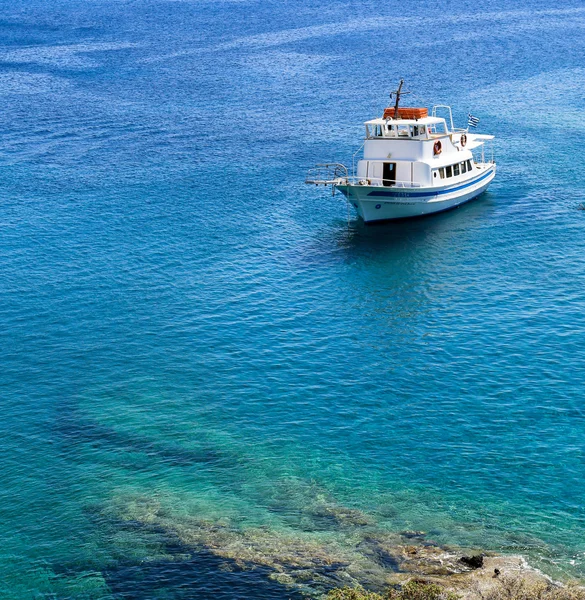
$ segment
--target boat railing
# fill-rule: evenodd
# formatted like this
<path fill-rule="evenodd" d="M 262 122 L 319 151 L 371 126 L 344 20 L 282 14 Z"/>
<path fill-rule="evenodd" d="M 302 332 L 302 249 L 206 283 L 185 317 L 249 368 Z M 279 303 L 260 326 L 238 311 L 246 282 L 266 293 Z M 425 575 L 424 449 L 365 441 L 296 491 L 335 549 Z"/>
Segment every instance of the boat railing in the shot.
<path fill-rule="evenodd" d="M 347 167 L 340 163 L 322 163 L 324 164 L 319 164 L 309 170 L 305 179 L 305 183 L 317 185 L 340 185 L 349 179 L 349 173 Z"/>
<path fill-rule="evenodd" d="M 448 113 L 450 126 L 451 127 L 450 131 L 452 132 L 456 130 L 455 129 L 453 123 L 452 111 L 450 106 L 448 105 L 434 105 L 432 108 L 432 117 L 437 117 L 437 109 L 441 109 Z"/>
<path fill-rule="evenodd" d="M 340 186 L 338 185 L 351 186 L 369 186 L 382 187 L 405 188 L 419 188 L 424 186 L 420 183 L 409 181 L 382 179 L 384 178 L 378 177 L 350 176 L 345 165 L 338 163 L 327 163 L 318 165 L 308 171 L 305 181 L 306 184 Z"/>
<path fill-rule="evenodd" d="M 449 123 L 450 125 L 450 129 L 449 133 L 468 133 L 468 128 L 458 128 L 454 127 L 451 107 L 448 105 L 434 105 L 432 108 L 432 113 L 431 113 L 433 117 L 437 117 L 437 109 L 441 109 L 448 114 Z"/>
<path fill-rule="evenodd" d="M 474 149 L 472 152 L 475 164 L 493 164 L 496 162 L 495 158 L 493 142 L 489 139 L 489 147 L 487 153 L 486 151 L 485 144 L 482 144 L 481 149 Z"/>
<path fill-rule="evenodd" d="M 423 187 L 423 184 L 411 181 L 391 180 L 387 180 L 377 177 L 349 177 L 349 185 L 372 186 L 383 187 L 406 188 L 418 188 Z"/>

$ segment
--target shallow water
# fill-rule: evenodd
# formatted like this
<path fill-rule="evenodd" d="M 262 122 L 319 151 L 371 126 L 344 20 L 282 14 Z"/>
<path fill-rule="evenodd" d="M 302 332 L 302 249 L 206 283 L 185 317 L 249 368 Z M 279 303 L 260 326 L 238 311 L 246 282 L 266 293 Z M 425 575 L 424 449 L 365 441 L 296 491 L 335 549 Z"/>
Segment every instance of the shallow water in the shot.
<path fill-rule="evenodd" d="M 292 598 L 299 591 L 285 578 L 269 579 L 271 561 L 299 547 L 305 561 L 313 550 L 352 561 L 362 530 L 385 533 L 420 529 L 434 542 L 521 553 L 554 577 L 585 579 L 584 504 L 584 307 L 585 193 L 582 155 L 585 10 L 580 3 L 523 2 L 512 9 L 503 3 L 418 4 L 396 8 L 371 2 L 315 3 L 73 0 L 2 4 L 0 61 L 1 129 L 0 345 L 2 402 L 0 595 L 4 598 L 178 598 L 189 597 Z M 479 132 L 497 134 L 498 176 L 484 197 L 457 210 L 421 220 L 366 228 L 348 214 L 342 199 L 302 185 L 306 168 L 325 159 L 350 163 L 361 142 L 363 120 L 379 115 L 399 77 L 406 78 L 413 104 L 451 103 L 459 126 L 469 110 L 481 118 Z M 253 547 L 257 571 L 246 570 L 245 548 Z"/>

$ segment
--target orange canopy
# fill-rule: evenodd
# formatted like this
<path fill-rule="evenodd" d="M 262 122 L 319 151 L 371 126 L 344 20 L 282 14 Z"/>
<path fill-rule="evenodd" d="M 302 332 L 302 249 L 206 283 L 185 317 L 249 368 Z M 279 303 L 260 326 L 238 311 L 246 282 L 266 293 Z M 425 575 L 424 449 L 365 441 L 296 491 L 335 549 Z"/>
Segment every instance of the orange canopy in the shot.
<path fill-rule="evenodd" d="M 408 108 L 406 107 L 402 108 L 398 107 L 398 118 L 405 119 L 417 119 L 424 118 L 428 116 L 428 108 Z M 389 107 L 384 110 L 383 118 L 395 118 L 395 111 L 394 107 Z"/>

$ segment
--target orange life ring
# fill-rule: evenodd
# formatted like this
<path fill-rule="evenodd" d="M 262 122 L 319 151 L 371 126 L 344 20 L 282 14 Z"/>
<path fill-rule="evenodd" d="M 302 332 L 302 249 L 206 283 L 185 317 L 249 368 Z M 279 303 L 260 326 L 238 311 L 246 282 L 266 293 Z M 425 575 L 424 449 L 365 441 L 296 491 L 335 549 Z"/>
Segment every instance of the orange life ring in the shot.
<path fill-rule="evenodd" d="M 464 148 L 467 142 L 467 137 L 465 133 L 464 132 L 461 136 L 460 140 L 462 148 L 463 146 Z"/>
<path fill-rule="evenodd" d="M 433 149 L 434 151 L 434 155 L 439 155 L 442 151 L 442 145 L 440 140 L 437 140 L 434 145 Z"/>

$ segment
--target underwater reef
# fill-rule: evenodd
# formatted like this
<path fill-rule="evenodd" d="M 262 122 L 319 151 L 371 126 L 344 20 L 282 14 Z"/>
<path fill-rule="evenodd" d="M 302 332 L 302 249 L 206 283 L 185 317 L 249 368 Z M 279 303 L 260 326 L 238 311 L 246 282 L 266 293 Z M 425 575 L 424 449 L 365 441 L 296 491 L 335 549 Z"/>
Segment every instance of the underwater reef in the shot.
<path fill-rule="evenodd" d="M 85 505 L 82 518 L 88 523 L 88 550 L 72 561 L 55 563 L 46 568 L 46 593 L 57 597 L 110 598 L 190 598 L 194 596 L 220 598 L 323 598 L 337 590 L 363 590 L 372 594 L 386 594 L 414 579 L 437 585 L 470 598 L 480 589 L 489 589 L 496 572 L 504 577 L 517 576 L 532 582 L 548 581 L 540 572 L 530 568 L 522 557 L 487 554 L 479 548 L 456 548 L 433 539 L 433 532 L 401 530 L 393 526 L 401 505 L 391 503 L 367 512 L 338 499 L 334 492 L 315 480 L 284 474 L 272 465 L 258 462 L 243 449 L 232 446 L 228 453 L 204 435 L 189 444 L 179 438 L 151 437 L 111 422 L 102 413 L 98 419 L 72 405 L 66 405 L 57 424 L 57 431 L 73 462 L 80 465 L 79 473 L 85 473 L 83 465 L 99 456 L 108 476 L 101 479 L 103 486 Z"/>
<path fill-rule="evenodd" d="M 207 584 L 215 579 L 219 590 L 222 577 L 232 586 L 256 585 L 263 590 L 262 597 L 320 598 L 337 589 L 359 589 L 381 594 L 405 584 L 413 579 L 437 584 L 471 598 L 472 591 L 491 585 L 496 571 L 504 576 L 515 575 L 532 582 L 546 581 L 545 577 L 527 565 L 521 557 L 478 554 L 466 555 L 463 550 L 434 543 L 421 531 L 388 532 L 377 527 L 373 519 L 361 511 L 324 501 L 306 509 L 322 526 L 323 519 L 335 526 L 335 533 L 325 531 L 321 528 L 311 532 L 284 528 L 276 530 L 267 526 L 243 526 L 226 519 L 209 520 L 168 508 L 164 502 L 152 497 L 123 495 L 106 506 L 91 507 L 92 518 L 109 532 L 108 545 L 117 544 L 120 551 L 119 558 L 103 571 L 104 580 L 110 591 L 123 597 L 157 585 L 163 571 L 166 584 L 180 590 L 172 597 L 181 598 L 180 589 L 195 593 L 202 578 Z M 133 563 L 127 558 L 137 552 Z"/>

